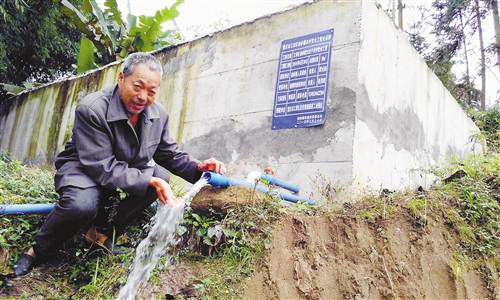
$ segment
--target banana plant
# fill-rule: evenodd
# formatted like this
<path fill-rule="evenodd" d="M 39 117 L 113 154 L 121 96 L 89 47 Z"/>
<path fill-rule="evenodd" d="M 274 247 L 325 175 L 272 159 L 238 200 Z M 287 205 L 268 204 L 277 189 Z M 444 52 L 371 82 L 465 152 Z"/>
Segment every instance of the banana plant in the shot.
<path fill-rule="evenodd" d="M 0 88 L 6 93 L 8 97 L 13 96 L 15 96 L 19 94 L 25 90 L 25 87 L 11 84 L 4 83 L 0 83 Z"/>
<path fill-rule="evenodd" d="M 155 50 L 180 40 L 180 35 L 174 31 L 165 31 L 160 27 L 166 22 L 175 19 L 179 14 L 177 8 L 185 0 L 178 0 L 171 6 L 158 10 L 154 16 L 136 16 L 129 14 L 125 23 L 119 9 L 116 0 L 105 0 L 104 5 L 104 11 L 100 8 L 95 0 L 84 0 L 81 9 L 77 8 L 67 0 L 61 0 L 62 10 L 83 34 L 80 44 L 77 62 L 77 72 L 81 73 L 116 60 L 124 59 L 129 53 L 140 51 L 145 52 Z"/>
<path fill-rule="evenodd" d="M 16 96 L 27 90 L 33 89 L 41 84 L 33 82 L 27 81 L 26 81 L 21 84 L 23 85 L 17 85 L 4 83 L 0 83 L 0 91 L 2 91 L 8 96 L 6 97 Z"/>

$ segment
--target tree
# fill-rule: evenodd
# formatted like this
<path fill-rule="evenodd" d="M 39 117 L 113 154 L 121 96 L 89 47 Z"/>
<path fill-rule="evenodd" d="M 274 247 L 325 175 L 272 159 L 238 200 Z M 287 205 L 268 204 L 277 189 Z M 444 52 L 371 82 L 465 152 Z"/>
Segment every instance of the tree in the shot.
<path fill-rule="evenodd" d="M 429 55 L 426 58 L 427 63 L 434 72 L 438 77 L 446 88 L 456 97 L 456 96 L 454 92 L 456 87 L 457 82 L 456 76 L 453 74 L 452 69 L 454 63 L 452 59 L 453 57 L 449 48 L 446 45 L 439 48 L 434 49 L 434 51 Z M 466 99 L 460 98 L 457 97 L 464 105 L 468 105 Z"/>
<path fill-rule="evenodd" d="M 422 31 L 425 25 L 428 14 L 428 10 L 423 6 L 418 7 L 419 14 L 419 18 L 411 25 L 409 27 L 405 32 L 408 36 L 409 41 L 413 46 L 417 52 L 425 58 L 430 46 L 427 42 Z"/>
<path fill-rule="evenodd" d="M 468 55 L 465 29 L 469 20 L 468 13 L 470 0 L 435 0 L 432 4 L 433 9 L 432 20 L 433 29 L 432 33 L 436 36 L 437 44 L 432 51 L 427 60 L 429 65 L 454 96 L 465 106 L 469 106 L 474 101 L 468 96 L 471 94 L 463 89 L 471 86 L 470 75 L 468 71 Z M 466 67 L 466 73 L 463 83 L 458 83 L 456 78 L 451 71 L 454 64 L 454 59 L 458 54 L 461 47 L 463 48 Z M 461 85 L 460 93 L 456 94 L 457 85 Z"/>
<path fill-rule="evenodd" d="M 116 0 L 105 0 L 104 5 L 104 12 L 94 0 L 83 0 L 82 10 L 75 7 L 67 0 L 62 0 L 63 11 L 79 29 L 85 35 L 80 42 L 80 50 L 78 56 L 78 72 L 83 72 L 101 65 L 124 58 L 131 52 L 156 50 L 180 40 L 180 35 L 172 31 L 163 31 L 160 25 L 175 18 L 179 15 L 177 8 L 184 0 L 178 0 L 170 7 L 166 7 L 156 12 L 154 16 L 139 16 L 127 15 L 127 22 L 124 22 Z"/>
<path fill-rule="evenodd" d="M 443 83 L 464 106 L 474 106 L 480 103 L 484 110 L 485 72 L 484 44 L 481 20 L 486 16 L 487 10 L 481 5 L 479 0 L 434 0 L 432 4 L 433 11 L 432 16 L 432 34 L 436 37 L 437 43 L 426 57 L 428 64 L 436 73 Z M 478 33 L 481 51 L 480 76 L 482 83 L 480 92 L 474 87 L 473 77 L 470 73 L 469 45 L 470 39 L 475 33 Z M 458 79 L 451 73 L 451 69 L 458 59 L 461 53 L 460 50 L 463 50 L 464 63 L 466 71 L 464 76 Z M 490 0 L 480 0 L 483 1 L 492 1 Z"/>
<path fill-rule="evenodd" d="M 459 14 L 461 30 L 463 35 L 462 42 L 464 53 L 465 62 L 466 70 L 465 80 L 466 82 L 466 86 L 470 87 L 471 86 L 469 64 L 469 59 L 467 47 L 467 44 L 464 31 L 465 31 L 465 23 L 463 19 L 463 15 L 461 11 Z M 471 98 L 467 97 L 467 99 L 470 105 L 470 102 Z"/>
<path fill-rule="evenodd" d="M 59 10 L 60 5 L 57 0 L 0 0 L 0 82 L 4 84 L 18 85 L 48 82 L 60 76 L 74 70 L 75 57 L 77 52 L 80 33 Z M 74 2 L 75 6 L 79 6 L 78 2 Z M 0 96 L 5 96 L 5 93 L 0 93 Z"/>
<path fill-rule="evenodd" d="M 402 30 L 403 30 L 403 11 L 404 7 L 403 2 L 402 0 L 398 0 L 398 6 L 397 4 L 398 14 L 398 28 Z"/>
<path fill-rule="evenodd" d="M 498 1 L 496 0 L 491 0 L 490 5 L 493 19 L 495 36 L 495 48 L 497 59 L 497 65 L 500 71 L 500 20 L 498 6 Z"/>
<path fill-rule="evenodd" d="M 481 20 L 481 12 L 480 7 L 479 0 L 475 0 L 475 6 L 474 8 L 477 25 L 478 34 L 480 45 L 480 52 L 481 60 L 480 67 L 481 85 L 480 104 L 481 110 L 485 111 L 485 102 L 486 80 L 486 71 L 485 52 L 484 41 Z"/>

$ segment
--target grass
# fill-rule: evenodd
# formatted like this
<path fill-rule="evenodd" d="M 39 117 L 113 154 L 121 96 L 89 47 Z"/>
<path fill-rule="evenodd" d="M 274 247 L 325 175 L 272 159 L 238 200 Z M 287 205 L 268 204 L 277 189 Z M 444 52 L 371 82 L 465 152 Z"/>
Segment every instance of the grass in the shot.
<path fill-rule="evenodd" d="M 377 220 L 390 218 L 394 213 L 398 211 L 398 207 L 395 201 L 397 193 L 388 193 L 390 194 L 373 195 L 369 195 L 364 198 L 361 202 L 361 206 L 358 206 L 358 214 L 369 222 L 372 223 L 376 222 Z"/>
<path fill-rule="evenodd" d="M 185 262 L 201 270 L 196 287 L 199 298 L 218 298 L 236 294 L 239 282 L 252 274 L 257 263 L 265 254 L 270 244 L 272 224 L 278 219 L 281 209 L 275 199 L 267 198 L 251 207 L 238 207 L 229 209 L 226 215 L 215 214 L 199 215 L 189 209 L 185 212 L 185 223 L 179 235 L 183 241 L 174 252 L 174 260 Z M 28 298 L 44 295 L 54 298 L 101 299 L 113 298 L 121 285 L 126 282 L 127 270 L 133 259 L 134 253 L 115 256 L 106 255 L 85 243 L 79 235 L 67 242 L 59 253 L 61 264 L 36 271 L 24 278 L 26 285 L 18 296 Z M 0 155 L 0 204 L 25 203 L 54 203 L 58 198 L 53 189 L 53 169 L 24 165 L 6 155 Z M 0 274 L 8 274 L 21 253 L 32 245 L 34 236 L 43 222 L 45 216 L 2 216 L 0 220 L 0 268 Z M 155 212 L 149 208 L 127 231 L 119 240 L 138 244 L 149 230 L 148 222 Z M 168 270 L 168 262 L 163 259 L 153 273 L 150 283 L 159 284 L 161 272 Z M 179 197 L 183 192 L 181 181 L 173 181 L 173 190 Z M 0 281 L 0 295 L 8 290 L 4 281 Z M 49 272 L 51 276 L 45 276 L 39 272 Z M 305 204 L 296 209 L 306 210 Z M 120 197 L 127 196 L 120 192 Z"/>
<path fill-rule="evenodd" d="M 428 207 L 428 201 L 426 197 L 418 197 L 410 199 L 406 204 L 406 207 L 409 211 L 415 221 L 415 225 L 421 226 L 425 226 L 427 223 L 428 211 L 427 213 Z"/>
<path fill-rule="evenodd" d="M 402 212 L 409 214 L 416 229 L 425 229 L 431 220 L 444 222 L 456 238 L 450 240 L 456 242 L 453 248 L 453 258 L 450 265 L 455 278 L 460 279 L 466 270 L 472 269 L 481 273 L 491 291 L 498 280 L 500 266 L 500 259 L 497 254 L 500 244 L 500 155 L 496 153 L 471 155 L 463 160 L 452 160 L 448 166 L 434 171 L 441 181 L 427 191 L 409 191 L 367 196 L 355 206 L 358 215 L 369 222 L 378 226 L 382 222 L 388 221 Z M 463 170 L 463 176 L 450 180 L 444 180 L 459 170 Z"/>
<path fill-rule="evenodd" d="M 200 291 L 200 295 L 212 299 L 226 298 L 230 296 L 236 296 L 241 291 L 237 289 L 239 283 L 254 272 L 259 260 L 263 258 L 270 245 L 273 223 L 279 218 L 282 209 L 275 199 L 269 197 L 263 201 L 259 201 L 253 206 L 244 206 L 229 209 L 224 216 L 213 213 L 206 216 L 200 216 L 188 210 L 185 213 L 185 217 L 187 229 L 185 235 L 186 242 L 178 255 L 180 260 L 199 261 L 201 269 L 205 270 L 205 275 L 197 287 Z"/>
<path fill-rule="evenodd" d="M 492 290 L 497 279 L 500 261 L 496 254 L 499 244 L 500 213 L 499 209 L 500 189 L 500 163 L 498 131 L 499 115 L 498 110 L 472 115 L 482 131 L 482 136 L 487 142 L 490 152 L 485 155 L 475 155 L 463 160 L 452 160 L 448 167 L 434 170 L 435 174 L 442 179 L 440 183 L 427 191 L 385 192 L 380 195 L 367 195 L 361 203 L 340 205 L 329 202 L 332 207 L 325 207 L 320 210 L 303 204 L 299 204 L 285 210 L 289 213 L 318 214 L 322 211 L 329 214 L 354 214 L 372 224 L 386 221 L 402 213 L 408 214 L 414 221 L 414 225 L 419 229 L 429 226 L 431 220 L 444 220 L 450 229 L 457 237 L 453 258 L 450 264 L 453 275 L 459 279 L 466 270 L 472 268 L 483 274 Z M 284 210 L 270 198 L 250 206 L 232 208 L 224 216 L 214 212 L 204 215 L 198 214 L 188 209 L 185 213 L 185 223 L 179 234 L 182 241 L 175 250 L 173 259 L 199 271 L 194 286 L 197 298 L 210 299 L 239 297 L 241 280 L 250 276 L 264 259 L 271 243 L 273 225 L 280 217 Z M 133 253 L 117 256 L 100 255 L 77 237 L 67 243 L 62 251 L 64 263 L 39 276 L 26 279 L 25 288 L 19 296 L 26 298 L 38 297 L 83 299 L 92 298 L 113 298 L 126 279 L 127 270 L 133 258 Z M 0 204 L 11 203 L 54 203 L 58 198 L 53 189 L 53 169 L 26 166 L 6 155 L 0 155 Z M 44 217 L 38 216 L 5 217 L 0 217 L 0 274 L 8 274 L 21 252 L 32 244 L 33 236 L 42 224 Z M 121 239 L 137 244 L 147 234 L 149 227 L 148 222 L 155 211 L 147 210 L 129 229 Z M 168 270 L 169 260 L 163 259 L 154 271 L 150 283 L 160 286 L 162 273 Z M 333 197 L 338 191 L 330 184 L 322 195 L 326 197 Z M 465 176 L 448 181 L 443 179 L 461 169 Z M 181 184 L 172 184 L 177 195 L 182 194 Z M 5 289 L 5 282 L 0 280 L 0 296 Z"/>
<path fill-rule="evenodd" d="M 467 112 L 479 128 L 480 132 L 478 136 L 479 139 L 485 140 L 490 153 L 500 153 L 500 109 L 495 107 L 485 111 L 481 111 L 470 109 Z"/>
<path fill-rule="evenodd" d="M 498 248 L 499 244 L 500 212 L 499 208 L 500 190 L 500 154 L 490 154 L 488 155 L 473 155 L 468 159 L 459 162 L 455 161 L 447 170 L 451 173 L 458 169 L 464 170 L 467 175 L 461 178 L 442 184 L 439 189 L 434 191 L 434 197 L 448 204 L 443 213 L 449 225 L 456 229 L 462 239 L 461 246 L 474 257 L 493 256 Z"/>
<path fill-rule="evenodd" d="M 8 155 L 0 155 L 0 204 L 42 203 L 52 203 L 56 201 L 57 196 L 52 187 L 53 183 L 53 171 L 40 168 L 33 168 L 26 166 L 15 160 L 10 159 Z M 0 273 L 4 273 L 8 269 L 6 262 L 10 262 L 10 265 L 17 260 L 21 250 L 29 247 L 33 241 L 32 237 L 43 221 L 43 217 L 39 216 L 21 216 L 14 218 L 0 216 Z"/>

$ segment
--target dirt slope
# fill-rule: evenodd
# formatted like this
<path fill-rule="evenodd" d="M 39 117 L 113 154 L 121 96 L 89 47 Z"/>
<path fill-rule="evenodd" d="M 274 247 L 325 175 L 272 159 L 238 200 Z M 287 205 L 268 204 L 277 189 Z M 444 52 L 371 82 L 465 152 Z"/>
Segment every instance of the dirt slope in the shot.
<path fill-rule="evenodd" d="M 280 210 L 272 233 L 271 246 L 265 257 L 259 257 L 255 273 L 248 272 L 242 282 L 236 277 L 243 278 L 239 272 L 234 272 L 218 281 L 213 281 L 215 272 L 223 273 L 224 251 L 214 257 L 198 256 L 179 256 L 177 260 L 166 260 L 158 272 L 155 280 L 151 280 L 140 294 L 139 299 L 149 299 L 161 297 L 181 299 L 191 298 L 200 299 L 230 299 L 241 297 L 247 299 L 480 299 L 500 299 L 498 285 L 459 259 L 458 252 L 458 236 L 454 229 L 448 226 L 439 210 L 427 214 L 425 225 L 419 223 L 403 204 L 393 205 L 393 210 L 383 209 L 383 216 L 368 217 L 380 212 L 372 209 L 368 215 L 362 202 L 333 212 L 316 209 L 299 212 L 300 209 L 287 208 Z M 79 297 L 82 289 L 68 283 L 70 259 L 60 266 L 36 268 L 30 275 L 11 281 L 5 290 L 0 289 L 0 297 L 57 298 Z M 207 188 L 192 203 L 200 213 L 215 209 L 220 212 L 237 205 L 254 207 L 257 202 L 255 195 L 247 195 L 245 190 L 231 189 L 220 191 Z M 115 263 L 108 265 L 118 273 L 104 273 L 94 276 L 94 266 L 90 270 L 94 281 L 98 278 L 104 282 L 114 282 L 109 293 L 115 295 L 121 283 L 111 281 L 127 273 L 116 257 L 106 257 Z M 215 282 L 215 289 L 228 291 L 223 294 L 211 294 L 209 281 Z M 94 298 L 84 294 L 81 298 Z"/>
<path fill-rule="evenodd" d="M 452 271 L 455 237 L 440 220 L 435 220 L 422 229 L 414 226 L 409 216 L 400 213 L 392 219 L 369 223 L 364 218 L 348 217 L 289 216 L 281 221 L 275 232 L 268 262 L 246 282 L 244 299 L 381 299 L 392 298 L 415 299 L 495 299 L 478 272 L 472 271 Z"/>

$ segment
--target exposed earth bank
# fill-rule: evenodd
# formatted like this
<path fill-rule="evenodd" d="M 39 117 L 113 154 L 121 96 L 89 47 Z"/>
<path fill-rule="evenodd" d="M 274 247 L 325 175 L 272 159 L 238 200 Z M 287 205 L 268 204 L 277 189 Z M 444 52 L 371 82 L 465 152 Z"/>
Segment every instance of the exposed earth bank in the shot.
<path fill-rule="evenodd" d="M 413 218 L 402 211 L 390 219 L 371 222 L 359 217 L 335 216 L 337 217 L 291 215 L 281 220 L 275 230 L 268 260 L 245 284 L 244 299 L 385 299 L 389 298 L 420 299 L 499 299 L 493 287 L 487 288 L 488 283 L 479 271 L 467 270 L 465 265 L 455 257 L 456 236 L 440 218 L 430 220 L 426 227 L 415 226 Z"/>
<path fill-rule="evenodd" d="M 185 219 L 187 223 L 199 222 L 198 227 L 192 227 L 180 249 L 187 251 L 161 261 L 154 276 L 139 293 L 139 299 L 165 298 L 170 299 L 232 299 L 236 298 L 251 299 L 500 299 L 498 284 L 498 258 L 470 257 L 461 247 L 460 226 L 450 221 L 449 208 L 444 202 L 432 201 L 433 197 L 425 192 L 414 194 L 399 194 L 397 198 L 385 195 L 369 198 L 365 201 L 329 209 L 297 205 L 285 208 L 270 204 L 269 199 L 250 190 L 235 187 L 222 190 L 206 187 L 193 200 L 192 209 L 201 215 Z M 120 286 L 125 283 L 128 266 L 133 258 L 133 252 L 125 258 L 106 255 L 92 255 L 92 249 L 86 249 L 79 259 L 72 254 L 55 266 L 41 266 L 27 276 L 9 282 L 0 289 L 0 297 L 43 298 L 108 298 L 117 293 Z M 241 256 L 241 251 L 253 251 L 264 248 L 237 245 L 235 253 L 230 252 L 231 239 L 242 238 L 238 235 L 222 236 L 208 246 L 198 234 L 203 223 L 230 228 L 238 228 L 243 236 L 253 235 L 253 245 L 262 244 L 269 237 L 268 251 L 262 250 L 258 256 Z M 500 185 L 495 184 L 492 189 L 497 201 Z M 214 223 L 213 214 L 219 214 L 220 223 Z M 73 278 L 82 281 L 83 285 L 68 279 Z M 247 257 L 249 266 L 240 261 Z M 270 235 L 262 235 L 268 227 Z M 228 227 L 235 223 L 240 227 Z M 80 264 L 87 267 L 71 267 Z M 242 222 L 251 222 L 244 226 Z"/>

